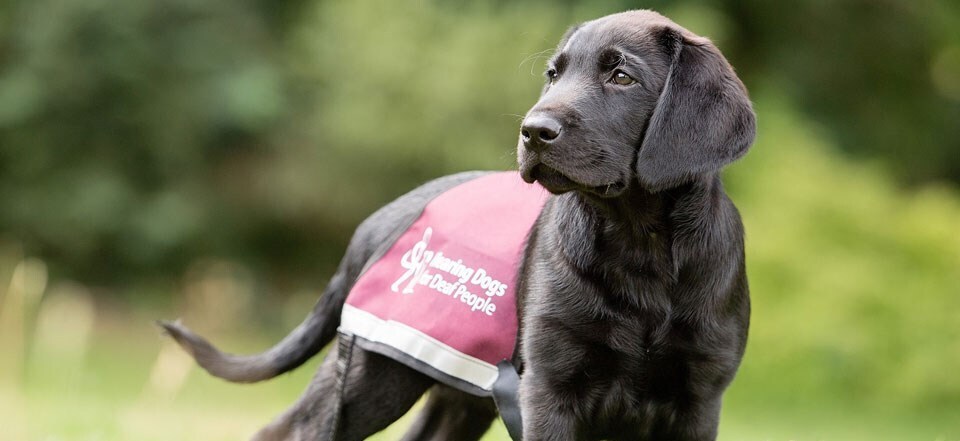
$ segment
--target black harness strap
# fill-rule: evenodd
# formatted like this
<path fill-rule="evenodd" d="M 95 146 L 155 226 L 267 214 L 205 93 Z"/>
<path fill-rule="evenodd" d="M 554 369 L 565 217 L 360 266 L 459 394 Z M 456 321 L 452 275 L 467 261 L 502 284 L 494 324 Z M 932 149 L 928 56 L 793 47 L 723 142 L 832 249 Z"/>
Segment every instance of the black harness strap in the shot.
<path fill-rule="evenodd" d="M 502 419 L 512 440 L 517 441 L 522 441 L 522 422 L 518 399 L 519 377 L 516 370 L 510 361 L 504 360 L 497 364 L 499 375 L 493 386 L 492 391 L 493 397 Z"/>

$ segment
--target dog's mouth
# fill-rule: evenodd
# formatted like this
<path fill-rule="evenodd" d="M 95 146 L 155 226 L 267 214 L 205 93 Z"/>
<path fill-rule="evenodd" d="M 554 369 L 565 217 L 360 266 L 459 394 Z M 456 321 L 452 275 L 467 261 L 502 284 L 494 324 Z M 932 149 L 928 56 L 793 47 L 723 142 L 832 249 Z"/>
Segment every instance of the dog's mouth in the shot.
<path fill-rule="evenodd" d="M 528 183 L 539 182 L 545 189 L 554 194 L 559 194 L 575 190 L 582 190 L 606 198 L 619 196 L 626 188 L 626 183 L 622 181 L 596 186 L 589 186 L 578 183 L 569 178 L 559 171 L 542 163 L 538 163 L 526 172 L 521 174 L 523 179 Z"/>
<path fill-rule="evenodd" d="M 541 163 L 534 166 L 529 172 L 523 174 L 524 180 L 529 183 L 536 181 L 553 194 L 561 194 L 576 189 L 579 185 L 555 169 Z"/>

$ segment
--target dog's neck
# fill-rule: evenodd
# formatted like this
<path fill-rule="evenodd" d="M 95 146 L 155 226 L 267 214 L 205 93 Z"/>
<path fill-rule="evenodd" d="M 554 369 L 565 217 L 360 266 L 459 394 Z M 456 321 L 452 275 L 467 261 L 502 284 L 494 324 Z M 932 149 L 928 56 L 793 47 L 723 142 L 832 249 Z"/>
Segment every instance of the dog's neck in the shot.
<path fill-rule="evenodd" d="M 557 203 L 564 207 L 557 213 L 563 213 L 558 220 L 559 238 L 564 252 L 576 262 L 599 269 L 609 274 L 620 274 L 624 276 L 642 273 L 648 275 L 658 274 L 667 279 L 675 279 L 677 269 L 673 262 L 672 245 L 685 218 L 698 219 L 702 213 L 691 210 L 713 210 L 715 206 L 715 196 L 718 190 L 722 192 L 722 186 L 717 175 L 709 175 L 668 190 L 652 193 L 636 184 L 616 198 L 602 198 L 588 193 L 573 192 L 558 196 Z M 604 260 L 595 260 L 590 256 L 605 256 Z"/>
<path fill-rule="evenodd" d="M 713 205 L 711 196 L 721 185 L 718 175 L 710 174 L 675 187 L 657 192 L 651 192 L 637 183 L 631 186 L 622 194 L 614 198 L 604 198 L 590 193 L 580 192 L 570 193 L 571 201 L 581 206 L 581 209 L 593 214 L 598 220 L 602 220 L 607 230 L 624 236 L 619 239 L 629 240 L 643 237 L 655 232 L 672 229 L 671 217 L 678 208 L 700 207 L 701 210 L 709 210 Z"/>
<path fill-rule="evenodd" d="M 577 194 L 581 204 L 590 205 L 594 210 L 594 214 L 604 222 L 606 228 L 611 232 L 616 231 L 629 237 L 638 237 L 646 235 L 662 228 L 668 220 L 669 212 L 675 198 L 672 192 L 662 192 L 652 193 L 635 185 L 616 198 L 604 198 L 582 193 Z"/>

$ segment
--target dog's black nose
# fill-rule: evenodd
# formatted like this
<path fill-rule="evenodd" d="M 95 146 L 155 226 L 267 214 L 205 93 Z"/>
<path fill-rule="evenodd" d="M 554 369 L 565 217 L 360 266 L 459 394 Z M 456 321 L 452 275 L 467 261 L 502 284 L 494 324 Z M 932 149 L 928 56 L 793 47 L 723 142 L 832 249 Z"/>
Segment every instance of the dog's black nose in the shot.
<path fill-rule="evenodd" d="M 559 122 L 552 118 L 541 115 L 533 115 L 524 119 L 521 129 L 521 134 L 524 146 L 529 149 L 536 151 L 540 151 L 545 149 L 560 136 L 562 128 Z"/>

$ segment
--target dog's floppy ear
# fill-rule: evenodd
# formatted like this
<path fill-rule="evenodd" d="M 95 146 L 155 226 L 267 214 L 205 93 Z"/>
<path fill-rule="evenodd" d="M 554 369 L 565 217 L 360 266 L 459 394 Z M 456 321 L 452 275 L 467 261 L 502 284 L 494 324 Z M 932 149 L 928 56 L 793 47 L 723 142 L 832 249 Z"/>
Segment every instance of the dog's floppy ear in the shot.
<path fill-rule="evenodd" d="M 659 42 L 672 60 L 670 70 L 654 112 L 651 117 L 640 149 L 636 167 L 637 178 L 649 190 L 656 191 L 673 187 L 688 181 L 696 175 L 717 170 L 740 157 L 747 151 L 755 136 L 755 117 L 745 88 L 721 53 L 709 40 L 667 26 L 659 35 Z"/>

